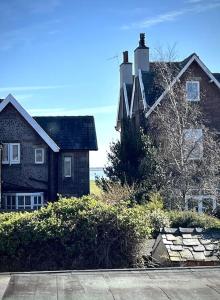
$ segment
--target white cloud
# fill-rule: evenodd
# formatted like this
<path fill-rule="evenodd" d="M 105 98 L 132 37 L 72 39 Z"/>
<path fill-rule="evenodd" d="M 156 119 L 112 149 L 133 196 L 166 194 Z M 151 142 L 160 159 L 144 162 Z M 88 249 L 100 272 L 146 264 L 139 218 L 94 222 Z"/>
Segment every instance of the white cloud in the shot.
<path fill-rule="evenodd" d="M 90 107 L 86 108 L 74 109 L 58 108 L 54 108 L 48 109 L 50 108 L 34 109 L 28 109 L 28 110 L 31 115 L 42 116 L 58 116 L 85 115 L 90 115 L 103 114 L 114 113 L 116 110 L 116 105 L 109 105 L 111 106 L 106 106 Z"/>
<path fill-rule="evenodd" d="M 155 17 L 149 18 L 138 22 L 130 23 L 132 24 L 122 26 L 121 29 L 127 30 L 130 29 L 146 28 L 162 23 L 174 21 L 179 17 L 186 14 L 191 13 L 197 14 L 200 13 L 220 7 L 220 1 L 218 0 L 213 0 L 213 1 L 209 3 L 205 2 L 206 3 L 200 3 L 203 1 L 195 0 L 191 0 L 190 4 L 196 4 L 191 7 L 185 8 L 183 8 L 179 10 L 166 12 L 167 13 L 156 15 Z"/>
<path fill-rule="evenodd" d="M 44 86 L 14 86 L 4 87 L 0 87 L 0 92 L 7 92 L 11 93 L 15 91 L 28 91 L 45 90 L 56 89 L 69 87 L 71 85 L 46 85 Z"/>

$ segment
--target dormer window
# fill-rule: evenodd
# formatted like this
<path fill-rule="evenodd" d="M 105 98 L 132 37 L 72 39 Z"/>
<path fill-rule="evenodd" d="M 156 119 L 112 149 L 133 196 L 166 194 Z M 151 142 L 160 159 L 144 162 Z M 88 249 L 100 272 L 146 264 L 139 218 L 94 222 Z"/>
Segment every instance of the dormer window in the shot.
<path fill-rule="evenodd" d="M 187 81 L 186 84 L 186 97 L 188 101 L 199 101 L 200 99 L 200 82 L 198 81 Z"/>

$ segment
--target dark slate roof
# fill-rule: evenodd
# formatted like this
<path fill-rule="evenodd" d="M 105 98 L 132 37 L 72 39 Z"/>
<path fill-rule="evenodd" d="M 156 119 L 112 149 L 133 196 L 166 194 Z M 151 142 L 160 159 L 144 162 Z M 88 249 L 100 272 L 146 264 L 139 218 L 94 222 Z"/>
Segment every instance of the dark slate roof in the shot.
<path fill-rule="evenodd" d="M 157 246 L 158 248 L 161 240 L 166 249 L 164 255 L 168 254 L 169 260 L 173 262 L 196 261 L 204 261 L 208 262 L 212 261 L 220 263 L 220 256 L 219 258 L 220 251 L 219 247 L 220 241 L 220 230 L 205 230 L 201 228 L 162 228 L 160 234 L 157 239 L 153 248 L 152 255 L 155 250 Z"/>
<path fill-rule="evenodd" d="M 142 78 L 145 91 L 145 95 L 148 106 L 152 106 L 156 100 L 160 97 L 164 90 L 158 84 L 157 85 L 155 80 L 158 74 L 158 66 L 160 62 L 150 62 L 150 72 L 148 72 L 142 71 Z M 172 72 L 173 80 L 185 66 L 189 61 L 196 53 L 192 53 L 191 55 L 186 58 L 182 61 L 178 62 L 164 62 Z"/>
<path fill-rule="evenodd" d="M 214 77 L 220 82 L 220 73 L 213 73 Z"/>
<path fill-rule="evenodd" d="M 54 117 L 48 116 L 38 117 L 33 117 L 38 123 L 60 148 L 62 150 L 97 150 L 97 142 L 95 126 L 94 120 L 93 116 L 56 116 Z"/>

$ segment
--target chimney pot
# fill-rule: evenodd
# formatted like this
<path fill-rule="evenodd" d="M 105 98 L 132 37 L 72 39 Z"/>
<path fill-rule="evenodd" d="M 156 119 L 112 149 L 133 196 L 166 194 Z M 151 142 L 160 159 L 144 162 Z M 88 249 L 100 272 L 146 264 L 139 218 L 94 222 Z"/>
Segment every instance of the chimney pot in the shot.
<path fill-rule="evenodd" d="M 145 71 L 149 72 L 150 65 L 149 62 L 149 49 L 145 44 L 145 35 L 144 33 L 140 33 L 140 35 L 139 46 L 135 49 L 134 54 L 134 61 L 135 75 L 137 78 L 139 70 Z"/>
<path fill-rule="evenodd" d="M 147 48 L 145 44 L 145 33 L 140 33 L 139 47 L 142 48 Z"/>
<path fill-rule="evenodd" d="M 124 51 L 123 54 L 123 63 L 128 63 L 128 51 Z"/>

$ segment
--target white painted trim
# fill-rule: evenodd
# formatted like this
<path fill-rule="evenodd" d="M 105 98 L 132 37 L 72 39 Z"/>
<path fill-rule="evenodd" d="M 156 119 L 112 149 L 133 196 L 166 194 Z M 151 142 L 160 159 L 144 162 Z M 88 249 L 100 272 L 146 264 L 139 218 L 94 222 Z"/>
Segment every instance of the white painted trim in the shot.
<path fill-rule="evenodd" d="M 132 118 L 133 107 L 134 103 L 135 92 L 136 86 L 135 81 L 136 83 L 136 79 L 134 79 L 133 87 L 132 92 L 131 106 L 130 109 L 130 118 Z"/>
<path fill-rule="evenodd" d="M 7 200 L 5 198 L 8 196 L 15 196 L 15 207 L 14 209 L 10 208 L 12 209 L 9 208 L 9 210 L 16 210 L 29 208 L 33 210 L 35 208 L 39 208 L 44 205 L 44 194 L 43 192 L 27 193 L 20 193 L 7 192 L 2 194 L 3 198 L 2 201 L 4 201 L 4 205 L 7 206 L 6 204 Z M 26 205 L 25 202 L 25 197 L 24 200 L 24 206 L 18 205 L 18 197 L 20 196 L 24 196 L 22 197 L 29 196 L 30 196 L 31 200 L 31 204 L 30 205 Z M 34 202 L 34 197 L 41 197 L 41 203 L 39 204 L 37 203 L 36 205 Z M 3 208 L 7 210 L 7 207 Z M 12 207 L 12 204 L 11 205 Z"/>
<path fill-rule="evenodd" d="M 204 200 L 208 198 L 208 199 L 212 200 L 212 207 L 214 212 L 215 208 L 216 210 L 217 204 L 216 196 L 210 194 L 207 194 L 203 195 L 187 195 L 185 201 L 186 199 L 185 205 L 185 209 L 188 210 L 188 203 L 190 199 L 194 199 L 194 200 L 198 201 L 198 213 L 200 213 L 200 214 L 204 212 L 203 201 Z"/>
<path fill-rule="evenodd" d="M 143 86 L 142 72 L 140 68 L 138 71 L 138 75 L 140 86 L 142 98 L 144 107 L 144 110 L 148 109 L 147 108 L 147 104 L 145 95 L 144 84 Z"/>
<path fill-rule="evenodd" d="M 34 149 L 35 151 L 35 164 L 44 164 L 45 156 L 45 152 L 44 148 L 36 148 Z M 42 161 L 38 162 L 40 161 L 37 161 L 36 157 L 37 159 L 37 151 L 39 151 L 39 149 L 42 153 Z"/>
<path fill-rule="evenodd" d="M 127 118 L 129 115 L 129 109 L 128 98 L 126 85 L 127 84 L 123 83 L 123 91 L 125 103 L 126 109 Z"/>
<path fill-rule="evenodd" d="M 0 105 L 0 112 L 10 103 L 12 104 L 23 117 L 31 126 L 40 136 L 54 152 L 59 152 L 60 148 L 58 146 L 48 135 L 43 129 L 28 113 L 17 101 L 10 93 L 2 102 Z"/>
<path fill-rule="evenodd" d="M 7 146 L 7 150 L 8 160 L 3 160 L 3 157 L 2 160 L 2 164 L 7 164 L 11 165 L 16 164 L 20 164 L 20 143 L 4 143 L 2 144 Z M 18 160 L 13 160 L 13 146 L 18 146 Z"/>
<path fill-rule="evenodd" d="M 151 107 L 146 113 L 145 115 L 146 119 L 154 110 L 160 103 L 161 101 L 165 96 L 168 92 L 170 88 L 172 88 L 175 83 L 176 83 L 189 67 L 192 63 L 194 61 L 196 61 L 203 70 L 216 85 L 219 89 L 220 88 L 220 84 L 214 76 L 209 70 L 198 57 L 198 56 L 194 54 L 185 66 L 174 79 L 172 82 L 162 94 Z"/>
<path fill-rule="evenodd" d="M 10 165 L 13 164 L 20 164 L 20 143 L 10 143 L 9 145 L 10 149 L 10 153 L 9 151 L 10 157 Z M 18 160 L 13 160 L 13 146 L 18 146 Z"/>

